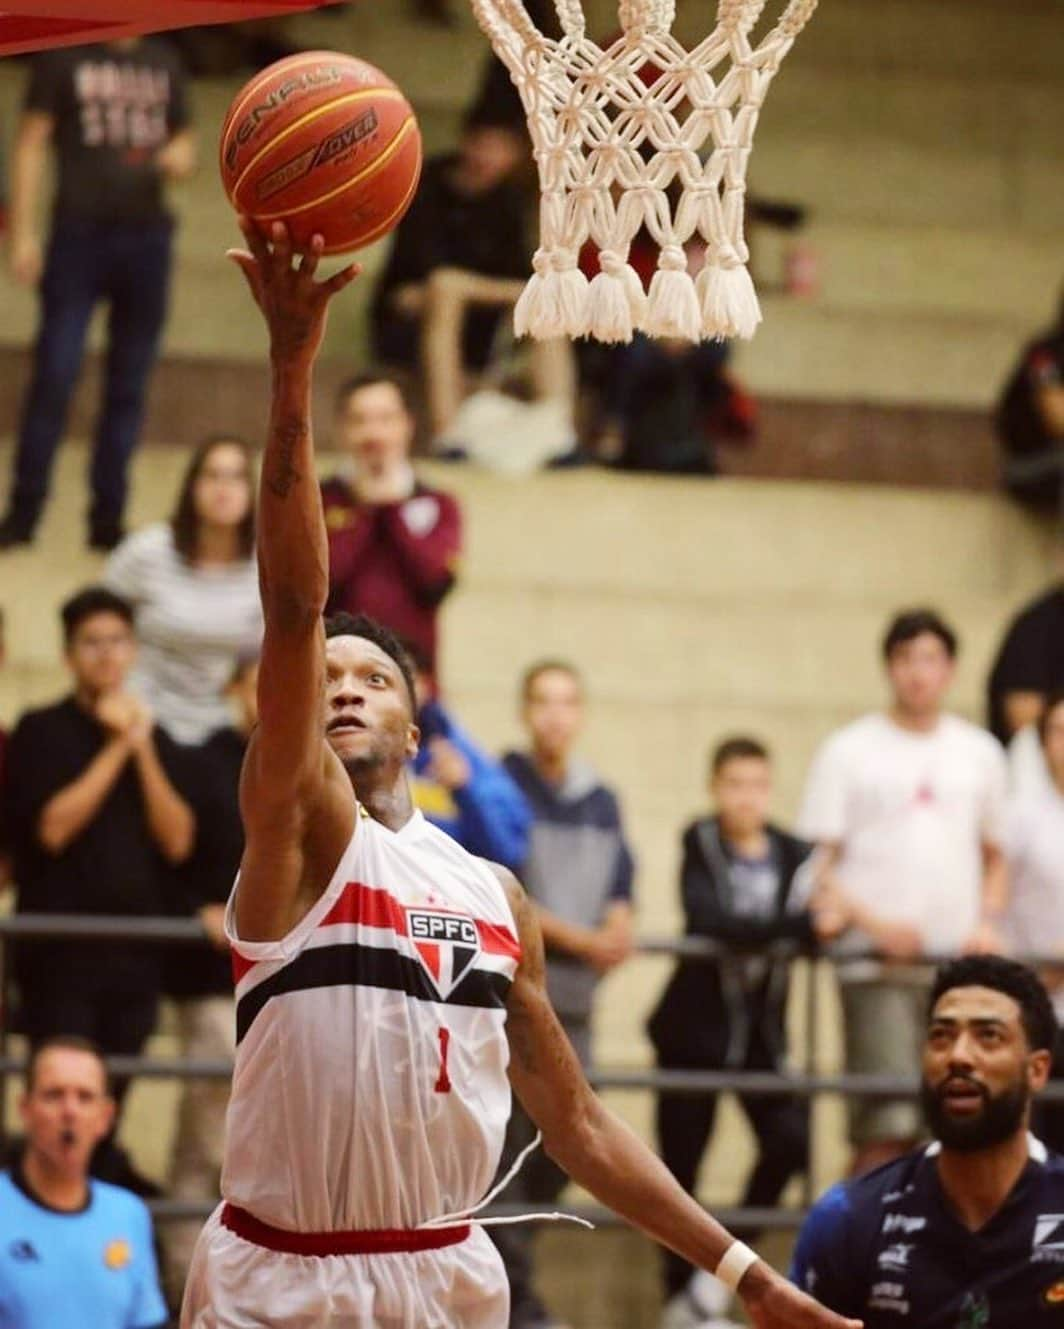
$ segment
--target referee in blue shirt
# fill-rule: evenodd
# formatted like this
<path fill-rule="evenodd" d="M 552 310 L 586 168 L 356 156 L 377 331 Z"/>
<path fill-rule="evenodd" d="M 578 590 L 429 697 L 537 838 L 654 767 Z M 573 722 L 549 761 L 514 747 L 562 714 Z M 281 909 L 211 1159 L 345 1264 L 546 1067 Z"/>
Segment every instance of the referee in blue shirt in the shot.
<path fill-rule="evenodd" d="M 150 1216 L 141 1200 L 129 1192 L 88 1177 L 88 1165 L 95 1146 L 109 1131 L 115 1113 L 105 1066 L 95 1046 L 77 1037 L 57 1037 L 42 1042 L 32 1055 L 21 1110 L 27 1141 L 20 1162 L 0 1174 L 0 1329 L 162 1329 L 169 1317 L 159 1288 Z"/>
<path fill-rule="evenodd" d="M 1058 1025 L 1047 992 L 1033 970 L 998 956 L 970 956 L 943 966 L 932 989 L 920 1095 L 934 1142 L 865 1176 L 831 1188 L 811 1211 L 799 1235 L 792 1279 L 837 1313 L 862 1318 L 867 1329 L 1064 1329 L 1064 1156 L 1052 1154 L 1028 1132 L 1032 1097 L 1046 1085 Z"/>

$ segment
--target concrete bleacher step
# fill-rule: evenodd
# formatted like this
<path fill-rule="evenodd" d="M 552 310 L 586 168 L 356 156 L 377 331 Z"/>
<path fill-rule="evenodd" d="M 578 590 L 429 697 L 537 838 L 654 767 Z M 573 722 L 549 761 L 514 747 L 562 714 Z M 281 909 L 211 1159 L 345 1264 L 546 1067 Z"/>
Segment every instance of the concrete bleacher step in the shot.
<path fill-rule="evenodd" d="M 811 237 L 824 277 L 824 291 L 815 298 L 798 300 L 762 289 L 764 321 L 752 342 L 735 344 L 735 364 L 740 374 L 759 395 L 839 402 L 858 400 L 984 410 L 994 401 L 1023 344 L 1051 320 L 1056 294 L 1050 245 L 1023 252 L 1010 309 L 986 309 L 993 302 L 977 286 L 978 269 L 994 245 L 978 235 L 951 255 L 946 233 L 919 232 L 919 242 L 888 230 L 883 244 L 863 249 L 858 233 L 847 231 L 836 249 L 835 234 L 813 230 Z M 239 277 L 222 256 L 229 237 L 220 240 L 216 258 L 184 266 L 174 292 L 164 354 L 195 362 L 215 359 L 258 372 L 265 350 L 263 330 Z M 324 355 L 349 369 L 364 361 L 372 278 L 368 275 L 337 304 L 326 335 Z M 10 300 L 11 321 L 21 318 L 27 336 L 35 318 L 31 295 L 19 291 Z M 952 268 L 942 298 L 931 295 L 937 253 Z M 100 348 L 105 325 L 102 312 L 95 323 L 89 346 Z M 926 264 L 928 288 L 909 302 L 901 292 L 918 288 Z M 365 259 L 370 272 L 383 260 L 381 249 Z M 966 286 L 973 294 L 964 308 Z M 900 277 L 892 293 L 892 274 Z"/>
<path fill-rule="evenodd" d="M 1049 321 L 1045 307 L 1036 321 L 924 312 L 916 310 L 853 309 L 815 301 L 801 302 L 770 296 L 761 298 L 765 321 L 753 341 L 736 345 L 734 366 L 756 392 L 804 399 L 851 400 L 949 407 L 986 408 L 995 400 L 1024 343 Z"/>
<path fill-rule="evenodd" d="M 1031 312 L 1042 309 L 1047 324 L 1055 312 L 1056 296 L 1055 280 L 1060 264 L 1059 233 L 1051 229 L 1044 232 L 993 229 L 988 225 L 902 225 L 898 223 L 821 220 L 814 203 L 811 221 L 802 236 L 819 257 L 819 300 L 823 305 L 882 313 L 970 317 L 984 322 L 1001 319 L 1030 327 Z"/>
<path fill-rule="evenodd" d="M 1059 224 L 1064 211 L 1064 190 L 1060 181 L 1060 154 L 1020 151 L 997 157 L 969 148 L 963 138 L 950 147 L 923 146 L 892 138 L 887 128 L 855 140 L 827 134 L 800 136 L 766 130 L 755 144 L 750 174 L 752 187 L 771 198 L 780 197 L 808 203 L 823 220 L 867 221 L 908 227 L 915 224 L 963 227 L 976 221 L 998 231 L 1004 226 L 1015 227 L 1020 239 L 1027 228 L 1040 232 Z"/>
<path fill-rule="evenodd" d="M 806 304 L 765 297 L 766 324 L 738 361 L 755 390 L 778 397 L 986 407 L 1015 357 L 1017 346 L 1048 320 L 1059 276 L 1056 235 L 1064 220 L 1064 173 L 1057 127 L 1064 30 L 1037 2 L 1001 6 L 982 0 L 824 0 L 770 92 L 758 132 L 750 182 L 761 195 L 794 199 L 810 208 L 809 244 L 820 254 L 822 294 Z M 212 152 L 218 124 L 240 77 L 199 81 L 194 96 L 203 142 L 203 169 L 176 197 L 183 219 L 166 355 L 252 363 L 261 357 L 262 333 L 236 272 L 227 271 L 221 254 L 237 235 L 216 178 Z M 488 53 L 463 0 L 453 0 L 456 21 L 450 28 L 417 23 L 399 0 L 353 5 L 337 17 L 309 14 L 293 24 L 298 41 L 358 51 L 391 71 L 418 105 L 430 151 L 447 145 Z M 388 249 L 385 241 L 365 255 L 366 277 L 335 307 L 325 354 L 349 363 L 363 354 L 371 282 Z M 32 338 L 35 298 L 0 276 L 4 305 L 0 344 L 24 345 Z M 0 70 L 0 121 L 10 127 L 26 67 L 8 61 Z M 613 0 L 587 5 L 591 32 L 615 24 Z M 705 11 L 681 5 L 677 30 L 690 36 L 708 23 Z M 754 238 L 773 261 L 765 264 L 767 285 L 778 275 L 780 242 L 768 233 Z"/>
<path fill-rule="evenodd" d="M 789 55 L 786 68 L 796 66 L 851 70 L 858 76 L 884 71 L 908 73 L 914 71 L 991 80 L 1005 70 L 1032 81 L 1054 81 L 1064 58 L 1064 40 L 1057 7 L 1049 0 L 1011 0 L 1007 5 L 994 0 L 823 0 Z M 706 7 L 680 3 L 675 30 L 688 43 L 707 31 L 710 19 Z M 616 14 L 615 0 L 585 0 L 585 9 L 595 16 L 597 32 Z M 782 3 L 770 3 L 755 34 L 766 29 L 783 8 Z"/>

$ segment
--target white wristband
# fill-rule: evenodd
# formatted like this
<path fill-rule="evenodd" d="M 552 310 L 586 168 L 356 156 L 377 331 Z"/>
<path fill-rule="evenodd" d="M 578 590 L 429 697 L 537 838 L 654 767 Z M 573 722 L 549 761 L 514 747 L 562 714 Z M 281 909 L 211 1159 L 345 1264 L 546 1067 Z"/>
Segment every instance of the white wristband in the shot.
<path fill-rule="evenodd" d="M 716 1278 L 732 1291 L 736 1291 L 742 1279 L 749 1269 L 759 1258 L 756 1252 L 737 1239 L 726 1251 L 715 1271 Z"/>

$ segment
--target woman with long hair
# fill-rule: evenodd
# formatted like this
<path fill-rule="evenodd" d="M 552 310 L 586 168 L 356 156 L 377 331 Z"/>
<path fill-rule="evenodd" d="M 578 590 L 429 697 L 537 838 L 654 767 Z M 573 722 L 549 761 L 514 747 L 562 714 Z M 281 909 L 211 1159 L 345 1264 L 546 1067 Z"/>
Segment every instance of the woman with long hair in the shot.
<path fill-rule="evenodd" d="M 254 471 L 251 449 L 243 440 L 226 433 L 207 437 L 192 453 L 170 521 L 153 524 L 127 537 L 111 555 L 105 571 L 104 581 L 133 604 L 141 650 L 132 683 L 151 707 L 157 722 L 182 744 L 200 745 L 216 730 L 232 723 L 226 692 L 236 660 L 258 650 L 262 629 L 254 550 Z"/>

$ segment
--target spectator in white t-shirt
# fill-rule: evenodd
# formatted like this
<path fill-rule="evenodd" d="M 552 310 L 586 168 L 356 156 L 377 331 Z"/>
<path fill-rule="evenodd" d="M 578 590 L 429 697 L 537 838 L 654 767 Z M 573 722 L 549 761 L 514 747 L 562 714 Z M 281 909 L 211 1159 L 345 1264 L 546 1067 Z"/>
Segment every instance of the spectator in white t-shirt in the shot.
<path fill-rule="evenodd" d="M 1007 777 L 1004 754 L 995 738 L 942 708 L 954 676 L 957 641 L 953 630 L 933 611 L 917 610 L 902 613 L 890 624 L 882 646 L 891 697 L 889 709 L 864 716 L 831 736 L 816 756 L 807 785 L 798 833 L 817 843 L 820 890 L 847 910 L 856 925 L 841 945 L 844 953 L 875 951 L 881 959 L 850 960 L 839 967 L 846 1031 L 847 1066 L 850 1071 L 915 1076 L 926 1018 L 927 970 L 915 963 L 922 956 L 998 947 L 994 926 L 1006 908 L 1007 882 L 1002 846 Z M 852 1101 L 850 1127 L 855 1172 L 866 1171 L 906 1151 L 919 1138 L 920 1118 L 916 1100 L 862 1098 Z"/>
<path fill-rule="evenodd" d="M 199 746 L 214 731 L 232 723 L 226 693 L 237 659 L 257 653 L 261 642 L 262 624 L 254 550 L 254 482 L 252 456 L 247 444 L 229 434 L 207 438 L 192 454 L 170 522 L 156 523 L 126 538 L 108 559 L 104 581 L 133 605 L 140 644 L 139 662 L 130 684 L 144 696 L 158 721 L 177 742 Z"/>
<path fill-rule="evenodd" d="M 1058 1018 L 1064 1023 L 1064 689 L 1049 695 L 1038 726 L 1048 779 L 1045 784 L 1015 791 L 1009 808 L 1006 847 L 1010 871 L 1011 890 L 1006 920 L 1006 938 L 1019 956 L 1037 957 L 1061 954 L 1062 967 L 1043 970 L 1041 975 L 1053 999 Z M 1038 1133 L 1053 1150 L 1064 1150 L 1064 1104 L 1044 1105 Z M 1053 1078 L 1064 1078 L 1064 1039 L 1056 1049 Z"/>

